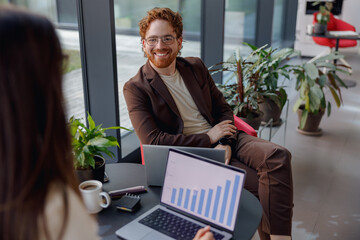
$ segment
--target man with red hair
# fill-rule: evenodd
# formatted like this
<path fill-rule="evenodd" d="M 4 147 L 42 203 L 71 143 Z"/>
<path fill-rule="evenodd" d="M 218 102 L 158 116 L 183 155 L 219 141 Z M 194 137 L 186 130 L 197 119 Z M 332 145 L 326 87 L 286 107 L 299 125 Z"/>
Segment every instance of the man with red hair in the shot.
<path fill-rule="evenodd" d="M 182 35 L 183 27 L 181 15 L 167 8 L 155 8 L 147 12 L 147 15 L 139 23 L 143 51 L 148 59 L 147 63 L 141 67 L 137 74 L 124 85 L 124 94 L 133 126 L 137 135 L 143 144 L 172 145 L 221 148 L 225 150 L 225 164 L 230 164 L 247 170 L 246 188 L 259 198 L 263 208 L 263 218 L 258 230 L 261 239 L 291 239 L 291 225 L 293 202 L 293 193 L 290 152 L 284 148 L 275 144 L 249 135 L 236 129 L 231 108 L 226 102 L 221 93 L 217 88 L 206 67 L 200 59 L 192 57 L 182 58 L 178 56 L 182 47 Z"/>

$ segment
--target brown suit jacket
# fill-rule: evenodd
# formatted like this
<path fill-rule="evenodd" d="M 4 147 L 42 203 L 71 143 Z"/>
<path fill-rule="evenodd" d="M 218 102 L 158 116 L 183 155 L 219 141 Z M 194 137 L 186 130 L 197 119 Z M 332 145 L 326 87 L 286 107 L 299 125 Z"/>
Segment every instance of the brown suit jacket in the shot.
<path fill-rule="evenodd" d="M 177 107 L 171 95 L 163 81 L 147 60 L 147 63 L 141 67 L 136 75 L 125 84 L 123 90 L 129 113 L 130 118 L 136 133 L 140 140 L 144 144 L 193 146 L 204 147 L 211 147 L 210 140 L 207 134 L 194 134 L 186 136 L 182 134 L 184 125 Z M 206 67 L 200 59 L 192 57 L 184 58 L 179 57 L 176 61 L 176 67 L 181 75 L 194 101 L 203 117 L 213 126 L 224 120 L 233 120 L 233 114 L 231 108 L 225 101 L 221 93 L 217 88 Z"/>

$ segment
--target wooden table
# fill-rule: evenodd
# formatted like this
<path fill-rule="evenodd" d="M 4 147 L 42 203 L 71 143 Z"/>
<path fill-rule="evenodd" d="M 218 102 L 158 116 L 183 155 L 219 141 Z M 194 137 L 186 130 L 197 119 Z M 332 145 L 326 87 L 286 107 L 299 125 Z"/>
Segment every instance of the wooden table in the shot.
<path fill-rule="evenodd" d="M 116 206 L 117 200 L 113 200 L 109 208 L 103 210 L 97 214 L 99 225 L 99 233 L 103 240 L 118 239 L 115 233 L 116 230 L 123 226 L 154 206 L 160 203 L 161 187 L 147 187 L 148 192 L 139 194 L 141 198 L 141 207 L 134 213 L 130 213 L 116 210 Z M 139 164 L 127 163 L 106 164 L 106 171 L 109 177 L 109 182 L 103 184 L 103 190 L 108 191 L 126 188 L 141 185 L 147 186 L 144 166 Z M 238 240 L 245 239 L 251 239 L 255 232 L 260 222 L 262 215 L 262 208 L 257 198 L 248 191 L 244 189 L 241 198 L 241 202 L 235 231 L 234 238 Z"/>

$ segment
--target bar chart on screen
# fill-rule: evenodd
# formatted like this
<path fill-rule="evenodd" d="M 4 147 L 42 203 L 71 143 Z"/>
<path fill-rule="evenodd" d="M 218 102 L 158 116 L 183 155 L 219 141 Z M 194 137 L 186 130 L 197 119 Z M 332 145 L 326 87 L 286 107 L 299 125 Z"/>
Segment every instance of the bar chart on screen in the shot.
<path fill-rule="evenodd" d="M 168 204 L 186 212 L 222 226 L 226 228 L 232 228 L 234 225 L 244 177 L 241 173 L 237 173 L 226 168 L 200 161 L 195 161 L 183 158 L 179 161 L 169 158 L 162 197 L 162 201 Z"/>
<path fill-rule="evenodd" d="M 205 188 L 200 190 L 180 187 L 181 188 L 172 188 L 171 201 L 172 204 L 176 204 L 178 207 L 182 207 L 193 212 L 219 222 L 231 226 L 235 203 L 237 194 L 238 194 L 240 177 L 236 176 L 234 180 L 235 181 L 227 180 L 225 184 L 216 186 L 216 188 Z"/>

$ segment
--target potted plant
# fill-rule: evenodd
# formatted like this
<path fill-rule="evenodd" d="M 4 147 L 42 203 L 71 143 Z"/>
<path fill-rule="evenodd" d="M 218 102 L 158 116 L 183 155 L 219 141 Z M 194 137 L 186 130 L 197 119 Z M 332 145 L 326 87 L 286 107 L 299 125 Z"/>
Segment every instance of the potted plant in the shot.
<path fill-rule="evenodd" d="M 114 127 L 102 128 L 102 125 L 96 125 L 90 114 L 88 113 L 87 121 L 88 123 L 88 127 L 79 120 L 72 116 L 70 119 L 70 130 L 72 138 L 72 142 L 74 157 L 74 167 L 77 173 L 80 182 L 85 180 L 92 179 L 103 181 L 105 168 L 105 160 L 102 153 L 104 153 L 113 159 L 115 155 L 107 148 L 112 147 L 120 147 L 116 138 L 112 136 L 106 136 L 105 130 L 116 129 L 121 129 L 130 130 L 123 127 Z"/>
<path fill-rule="evenodd" d="M 319 12 L 316 14 L 315 19 L 316 21 L 314 25 L 314 33 L 322 35 L 326 33 L 327 29 L 327 24 L 330 20 L 330 12 L 332 8 L 333 7 L 332 2 L 327 2 L 323 5 L 320 5 L 319 8 Z M 320 3 L 321 2 L 314 2 L 313 5 L 316 5 Z"/>
<path fill-rule="evenodd" d="M 217 86 L 222 93 L 225 99 L 232 109 L 234 114 L 246 122 L 256 130 L 260 127 L 262 113 L 259 109 L 258 98 L 259 100 L 261 94 L 266 94 L 266 92 L 259 92 L 258 89 L 261 75 L 264 70 L 264 62 L 260 59 L 256 57 L 258 52 L 264 49 L 266 45 L 251 52 L 248 56 L 244 57 L 240 56 L 240 51 L 238 48 L 232 57 L 228 61 L 219 63 L 208 68 L 212 75 L 221 72 L 230 72 L 233 74 L 222 84 L 217 84 Z"/>
<path fill-rule="evenodd" d="M 332 96 L 336 103 L 337 107 L 341 106 L 342 102 L 340 86 L 347 88 L 343 81 L 335 72 L 341 72 L 348 74 L 345 68 L 350 68 L 349 66 L 331 63 L 336 60 L 344 57 L 336 53 L 331 53 L 317 59 L 313 59 L 301 65 L 294 67 L 293 71 L 296 77 L 296 90 L 299 91 L 299 97 L 294 106 L 293 110 L 298 112 L 299 120 L 299 125 L 297 129 L 300 133 L 308 135 L 322 135 L 322 130 L 318 127 L 325 110 L 327 110 L 327 116 L 330 116 L 331 112 L 331 105 L 330 101 L 327 101 L 324 91 L 325 88 L 329 89 Z"/>
<path fill-rule="evenodd" d="M 292 66 L 284 63 L 287 61 L 296 56 L 300 55 L 299 51 L 295 51 L 294 49 L 290 48 L 286 48 L 278 50 L 276 49 L 268 48 L 257 51 L 257 47 L 250 44 L 247 44 L 256 54 L 259 59 L 263 64 L 263 70 L 260 76 L 260 81 L 258 91 L 261 92 L 259 102 L 259 108 L 263 113 L 262 124 L 266 124 L 270 119 L 273 119 L 273 125 L 278 125 L 281 123 L 280 116 L 283 108 L 287 100 L 287 94 L 284 88 L 285 86 L 280 84 L 280 79 L 283 75 L 283 80 L 290 79 L 290 71 Z"/>

